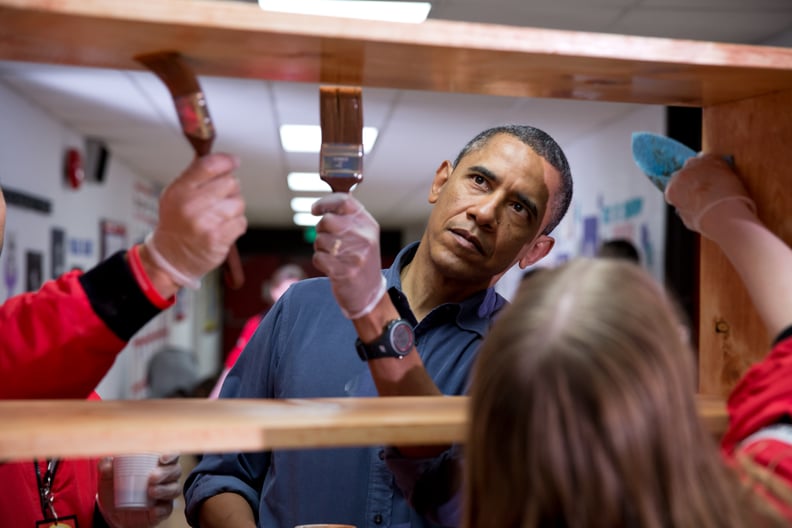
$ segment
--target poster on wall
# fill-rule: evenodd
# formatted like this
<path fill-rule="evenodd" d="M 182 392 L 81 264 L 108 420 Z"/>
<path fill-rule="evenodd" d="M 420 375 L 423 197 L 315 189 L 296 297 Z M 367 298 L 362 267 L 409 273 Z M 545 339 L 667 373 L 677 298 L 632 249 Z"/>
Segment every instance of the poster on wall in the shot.
<path fill-rule="evenodd" d="M 43 258 L 41 252 L 27 251 L 26 254 L 26 291 L 37 291 L 43 283 Z"/>
<path fill-rule="evenodd" d="M 103 260 L 118 251 L 126 249 L 127 245 L 127 233 L 125 224 L 113 220 L 102 219 L 100 222 L 100 259 Z"/>
<path fill-rule="evenodd" d="M 50 277 L 54 279 L 66 272 L 66 240 L 65 231 L 60 228 L 51 228 L 51 249 L 50 253 L 51 263 Z"/>

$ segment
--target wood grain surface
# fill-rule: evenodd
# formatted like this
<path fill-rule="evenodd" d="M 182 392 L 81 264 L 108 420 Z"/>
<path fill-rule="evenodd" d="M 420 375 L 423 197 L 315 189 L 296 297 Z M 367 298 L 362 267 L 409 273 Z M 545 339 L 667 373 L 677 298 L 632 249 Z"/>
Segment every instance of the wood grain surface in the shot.
<path fill-rule="evenodd" d="M 733 155 L 735 166 L 754 201 L 761 220 L 788 244 L 792 245 L 792 150 L 792 91 L 783 91 L 748 100 L 706 108 L 704 112 L 703 148 L 711 152 Z M 701 243 L 699 330 L 700 392 L 724 397 L 748 367 L 766 355 L 775 336 L 768 335 L 740 279 L 729 262 L 716 246 L 705 239 Z"/>
<path fill-rule="evenodd" d="M 178 51 L 185 55 L 197 74 L 232 77 L 500 95 L 630 102 L 667 105 L 706 106 L 748 98 L 792 87 L 792 53 L 790 49 L 540 29 L 434 20 L 417 25 L 281 14 L 263 12 L 253 3 L 182 0 L 138 0 L 126 2 L 115 0 L 0 0 L 0 59 L 125 69 L 141 69 L 132 57 L 142 53 Z"/>
<path fill-rule="evenodd" d="M 175 399 L 124 401 L 26 400 L 0 402 L 0 460 L 53 456 L 66 457 L 94 456 L 151 451 L 189 453 L 353 446 L 396 444 L 440 444 L 464 441 L 468 397 L 453 397 L 417 397 L 257 400 L 230 399 L 226 400 Z M 723 401 L 706 397 L 699 400 L 700 413 L 706 425 L 715 435 L 725 431 L 726 419 Z"/>

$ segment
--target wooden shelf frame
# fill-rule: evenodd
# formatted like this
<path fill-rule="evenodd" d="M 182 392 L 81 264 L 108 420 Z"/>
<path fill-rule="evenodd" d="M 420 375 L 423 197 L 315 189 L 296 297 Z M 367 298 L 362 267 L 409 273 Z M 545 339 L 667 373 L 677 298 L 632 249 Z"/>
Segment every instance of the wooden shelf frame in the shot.
<path fill-rule="evenodd" d="M 792 49 L 574 32 L 430 20 L 420 25 L 412 25 L 263 13 L 253 4 L 213 1 L 161 0 L 0 0 L 0 59 L 119 69 L 141 69 L 132 57 L 140 53 L 167 50 L 181 51 L 199 75 L 530 97 L 541 97 L 703 107 L 704 111 L 704 148 L 732 154 L 763 220 L 788 243 L 792 242 L 792 223 L 786 219 L 792 207 L 792 148 Z M 203 451 L 344 445 L 356 443 L 415 443 L 461 441 L 464 422 L 463 399 L 442 398 L 438 401 L 388 399 L 328 401 L 286 401 L 0 402 L 0 457 L 64 456 L 147 450 Z M 748 365 L 764 354 L 769 342 L 734 271 L 717 249 L 705 242 L 700 257 L 700 389 L 699 410 L 715 434 L 723 431 L 726 416 L 721 399 Z M 726 323 L 727 332 L 715 332 L 718 323 Z M 332 429 L 345 422 L 346 433 Z"/>
<path fill-rule="evenodd" d="M 0 0 L 0 59 L 124 69 L 141 69 L 132 57 L 140 53 L 167 50 L 182 51 L 198 74 L 218 76 L 497 95 L 612 101 L 701 107 L 749 98 L 792 87 L 792 51 L 787 49 L 694 41 L 626 36 L 434 20 L 419 25 L 268 13 L 249 3 L 190 0 L 137 0 L 129 3 L 110 0 Z"/>

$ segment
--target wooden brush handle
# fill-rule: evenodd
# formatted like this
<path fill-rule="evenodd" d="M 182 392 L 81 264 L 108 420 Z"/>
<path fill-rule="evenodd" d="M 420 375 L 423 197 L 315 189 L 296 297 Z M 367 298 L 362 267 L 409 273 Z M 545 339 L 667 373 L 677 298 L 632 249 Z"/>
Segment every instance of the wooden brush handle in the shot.
<path fill-rule="evenodd" d="M 235 290 L 240 288 L 244 283 L 244 273 L 241 262 L 241 259 L 236 245 L 232 245 L 222 267 L 225 282 L 228 287 Z"/>

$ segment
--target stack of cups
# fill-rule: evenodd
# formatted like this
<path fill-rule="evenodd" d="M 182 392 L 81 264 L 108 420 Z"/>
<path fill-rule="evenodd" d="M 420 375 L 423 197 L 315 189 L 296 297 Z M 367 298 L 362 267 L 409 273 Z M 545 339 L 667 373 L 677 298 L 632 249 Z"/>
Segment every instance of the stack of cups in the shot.
<path fill-rule="evenodd" d="M 148 496 L 148 482 L 151 474 L 158 464 L 160 455 L 156 453 L 144 453 L 140 454 L 117 456 L 113 458 L 114 498 L 116 508 L 123 509 L 146 509 L 151 507 L 153 503 Z"/>

